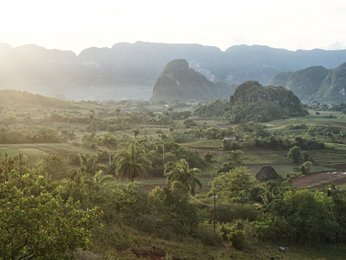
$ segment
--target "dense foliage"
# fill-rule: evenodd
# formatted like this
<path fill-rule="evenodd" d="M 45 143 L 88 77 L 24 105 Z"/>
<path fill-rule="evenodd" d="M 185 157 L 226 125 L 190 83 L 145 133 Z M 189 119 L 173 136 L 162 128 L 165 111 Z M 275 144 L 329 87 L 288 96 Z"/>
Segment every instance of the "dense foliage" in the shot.
<path fill-rule="evenodd" d="M 91 242 L 92 230 L 100 226 L 97 208 L 91 208 L 83 210 L 78 202 L 74 202 L 72 198 L 63 199 L 59 191 L 59 187 L 55 188 L 42 175 L 38 175 L 34 170 L 25 169 L 21 157 L 13 158 L 6 156 L 2 156 L 0 160 L 1 167 L 0 176 L 1 180 L 0 189 L 0 255 L 2 259 L 57 259 L 66 257 L 78 248 L 84 247 Z"/>
<path fill-rule="evenodd" d="M 247 81 L 238 86 L 234 93 L 231 97 L 229 102 L 223 100 L 219 100 L 203 105 L 199 105 L 195 110 L 195 114 L 204 117 L 222 117 L 226 118 L 232 122 L 236 123 L 253 121 L 256 122 L 266 122 L 277 119 L 287 118 L 293 116 L 303 116 L 308 114 L 298 98 L 292 92 L 287 90 L 282 87 L 274 87 L 272 86 L 264 87 L 257 82 L 253 81 Z"/>
<path fill-rule="evenodd" d="M 259 122 L 267 122 L 276 119 L 287 118 L 291 116 L 303 116 L 307 114 L 307 112 L 303 107 L 298 98 L 292 92 L 287 90 L 282 87 L 271 87 L 273 86 L 265 87 L 261 86 L 258 82 L 248 81 L 238 86 L 230 101 L 230 109 L 227 115 L 230 120 L 235 123 L 252 121 Z"/>

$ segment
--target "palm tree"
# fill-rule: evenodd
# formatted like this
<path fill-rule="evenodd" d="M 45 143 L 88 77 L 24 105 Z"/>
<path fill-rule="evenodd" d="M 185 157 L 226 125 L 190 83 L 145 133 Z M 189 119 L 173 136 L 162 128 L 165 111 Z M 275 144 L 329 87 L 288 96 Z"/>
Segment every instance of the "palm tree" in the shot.
<path fill-rule="evenodd" d="M 85 173 L 90 174 L 94 174 L 97 172 L 98 168 L 97 161 L 97 157 L 96 155 L 84 154 L 80 154 L 79 159 L 80 157 L 80 167 L 82 172 Z"/>
<path fill-rule="evenodd" d="M 108 150 L 109 164 L 110 166 L 112 163 L 112 149 L 117 147 L 117 141 L 115 137 L 110 133 L 106 133 L 105 135 L 100 138 L 99 143 L 104 146 L 106 146 Z"/>
<path fill-rule="evenodd" d="M 168 137 L 165 133 L 164 134 L 162 130 L 158 130 L 157 132 L 158 136 L 162 139 L 162 160 L 163 172 L 164 176 L 166 174 L 165 161 L 165 140 L 169 138 Z"/>
<path fill-rule="evenodd" d="M 90 180 L 93 184 L 102 185 L 107 182 L 112 181 L 114 181 L 114 175 L 104 174 L 103 173 L 101 169 L 100 171 L 96 172 L 95 175 L 90 178 Z"/>
<path fill-rule="evenodd" d="M 127 176 L 127 178 L 133 182 L 135 177 L 142 176 L 146 174 L 146 170 L 150 163 L 143 148 L 136 142 L 130 144 L 130 146 L 126 149 L 120 152 L 118 156 L 118 165 L 117 169 L 118 173 L 122 175 L 123 176 Z"/>
<path fill-rule="evenodd" d="M 185 159 L 181 159 L 176 162 L 171 162 L 167 164 L 167 182 L 168 186 L 170 186 L 176 181 L 178 181 L 182 183 L 185 187 L 188 192 L 193 196 L 195 195 L 195 190 L 197 185 L 201 189 L 202 185 L 199 179 L 195 176 L 201 173 L 200 169 L 196 168 L 190 168 L 189 164 L 188 163 Z"/>

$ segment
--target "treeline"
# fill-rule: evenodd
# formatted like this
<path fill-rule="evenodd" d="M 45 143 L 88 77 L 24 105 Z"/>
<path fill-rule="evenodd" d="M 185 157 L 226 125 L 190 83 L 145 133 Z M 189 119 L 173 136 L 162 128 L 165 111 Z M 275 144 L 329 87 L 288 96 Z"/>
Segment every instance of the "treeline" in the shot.
<path fill-rule="evenodd" d="M 316 140 L 316 139 L 309 137 L 299 136 L 295 137 L 279 136 L 272 135 L 268 137 L 258 138 L 254 138 L 254 145 L 257 147 L 275 149 L 288 149 L 294 146 L 297 146 L 303 149 L 312 150 L 317 149 L 321 149 L 325 148 L 325 144 L 322 142 Z"/>
<path fill-rule="evenodd" d="M 345 113 L 346 113 L 346 103 L 341 103 L 337 104 L 315 104 L 308 106 L 311 108 L 315 110 L 326 111 L 339 111 Z"/>
<path fill-rule="evenodd" d="M 215 127 L 210 127 L 206 125 L 200 125 L 189 123 L 190 129 L 184 132 L 176 132 L 172 133 L 172 139 L 177 142 L 180 143 L 196 141 L 202 139 L 217 139 L 222 140 L 222 148 L 225 150 L 235 150 L 244 147 L 258 147 L 272 149 L 288 149 L 294 146 L 298 146 L 303 149 L 311 150 L 316 149 L 321 149 L 325 147 L 325 142 L 331 141 L 331 139 L 335 142 L 344 142 L 345 131 L 341 128 L 335 127 L 323 127 L 315 126 L 307 127 L 306 125 L 300 126 L 290 126 L 289 129 L 301 129 L 300 133 L 290 134 L 289 132 L 269 131 L 264 125 L 253 123 L 240 124 L 234 127 L 222 128 Z"/>
<path fill-rule="evenodd" d="M 198 153 L 197 151 L 187 149 L 179 145 L 173 139 L 170 132 L 165 133 L 160 131 L 154 136 L 137 136 L 141 132 L 135 129 L 134 134 L 136 134 L 136 141 L 140 144 L 146 155 L 147 160 L 150 161 L 150 165 L 147 169 L 147 176 L 163 176 L 164 171 L 163 166 L 164 164 L 172 161 L 176 161 L 180 159 L 184 159 L 193 167 L 203 168 L 206 164 L 203 159 Z M 117 138 L 110 133 L 99 136 L 92 134 L 85 135 L 82 139 L 82 145 L 97 152 L 96 163 L 107 163 L 110 169 L 115 169 L 116 165 L 117 152 L 128 143 L 132 143 L 132 137 L 128 136 L 118 137 Z"/>

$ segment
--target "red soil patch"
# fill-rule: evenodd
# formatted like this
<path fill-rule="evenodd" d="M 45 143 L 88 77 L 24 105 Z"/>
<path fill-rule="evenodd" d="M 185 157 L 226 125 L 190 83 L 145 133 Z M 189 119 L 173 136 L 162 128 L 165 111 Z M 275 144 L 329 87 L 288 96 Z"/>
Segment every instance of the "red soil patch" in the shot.
<path fill-rule="evenodd" d="M 346 172 L 319 172 L 321 173 L 310 174 L 312 175 L 303 176 L 292 179 L 292 182 L 293 186 L 298 188 L 315 186 L 323 184 L 332 183 L 346 183 Z"/>

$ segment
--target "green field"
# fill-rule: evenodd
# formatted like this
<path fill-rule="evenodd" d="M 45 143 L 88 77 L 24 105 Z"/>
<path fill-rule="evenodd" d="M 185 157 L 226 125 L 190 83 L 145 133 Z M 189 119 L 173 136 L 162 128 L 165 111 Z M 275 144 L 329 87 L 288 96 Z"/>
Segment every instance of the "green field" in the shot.
<path fill-rule="evenodd" d="M 197 191 L 197 197 L 190 202 L 212 208 L 212 200 L 206 196 L 211 192 L 211 184 L 215 176 L 223 176 L 222 170 L 224 166 L 233 162 L 234 151 L 241 150 L 236 166 L 246 166 L 253 176 L 264 166 L 271 165 L 282 178 L 291 175 L 298 176 L 301 163 L 294 163 L 287 155 L 290 147 L 261 147 L 255 145 L 257 138 L 284 136 L 291 140 L 298 136 L 309 137 L 308 129 L 312 126 L 333 126 L 346 131 L 346 116 L 340 112 L 328 111 L 320 111 L 318 115 L 312 110 L 309 116 L 272 121 L 268 123 L 249 125 L 252 131 L 242 133 L 242 125 L 231 124 L 224 119 L 216 118 L 199 118 L 192 114 L 193 106 L 189 105 L 174 108 L 150 103 L 123 102 L 102 104 L 84 102 L 67 108 L 39 109 L 30 109 L 23 111 L 17 108 L 5 110 L 0 116 L 0 154 L 6 153 L 12 155 L 23 154 L 28 164 L 32 165 L 50 155 L 60 158 L 69 171 L 68 175 L 83 167 L 79 163 L 79 155 L 84 154 L 95 155 L 95 167 L 113 176 L 112 181 L 116 184 L 126 184 L 130 180 L 116 176 L 116 167 L 111 168 L 108 164 L 109 154 L 115 166 L 121 150 L 128 147 L 134 139 L 147 148 L 146 155 L 151 156 L 152 163 L 146 177 L 138 177 L 134 180 L 142 184 L 145 192 L 150 192 L 156 187 L 166 187 L 167 181 L 162 165 L 163 142 L 165 145 L 166 161 L 185 158 L 195 167 L 202 169 L 198 177 L 204 187 Z M 105 234 L 104 241 L 111 241 L 110 244 L 95 244 L 93 250 L 109 254 L 111 259 L 135 259 L 132 249 L 136 247 L 150 247 L 154 244 L 160 246 L 170 255 L 184 255 L 188 259 L 345 259 L 346 251 L 345 246 L 302 246 L 295 244 L 289 245 L 275 242 L 265 243 L 254 241 L 247 241 L 244 250 L 236 250 L 226 243 L 213 246 L 203 244 L 194 236 L 161 239 L 119 224 L 122 220 L 111 229 L 114 234 Z M 312 163 L 310 174 L 319 172 L 346 171 L 346 144 L 342 138 L 332 138 L 326 135 L 317 137 L 325 144 L 325 148 L 304 149 Z M 101 139 L 109 134 L 117 141 L 114 146 L 108 147 Z M 225 140 L 233 140 L 237 146 L 228 150 L 223 148 Z M 288 252 L 279 252 L 278 246 L 288 246 Z M 324 183 L 317 188 L 326 189 L 330 183 Z M 200 217 L 207 219 L 205 211 Z M 339 189 L 346 189 L 345 183 Z M 91 181 L 97 182 L 96 175 Z M 263 127 L 257 136 L 256 131 Z M 190 126 L 185 122 L 190 119 Z M 201 212 L 206 209 L 200 207 Z M 113 240 L 108 240 L 110 235 Z M 21 144 L 18 140 L 24 140 Z M 183 238 L 183 244 L 179 241 Z"/>

